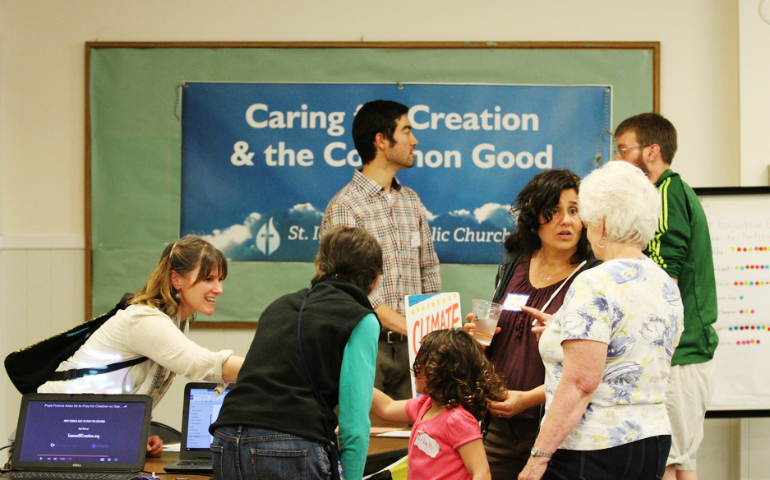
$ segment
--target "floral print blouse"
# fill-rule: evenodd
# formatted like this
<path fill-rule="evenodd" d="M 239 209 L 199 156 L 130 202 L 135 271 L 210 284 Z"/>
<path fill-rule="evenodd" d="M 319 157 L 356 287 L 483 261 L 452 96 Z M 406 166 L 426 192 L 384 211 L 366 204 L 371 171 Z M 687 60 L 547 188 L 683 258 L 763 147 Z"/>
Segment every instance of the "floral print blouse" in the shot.
<path fill-rule="evenodd" d="M 562 375 L 564 353 L 561 345 L 564 340 L 588 340 L 606 343 L 608 348 L 602 381 L 594 393 L 582 418 L 560 447 L 569 450 L 594 450 L 610 448 L 650 437 L 671 434 L 665 403 L 672 356 L 683 329 L 683 306 L 677 285 L 659 266 L 646 258 L 611 260 L 580 274 L 569 289 L 562 307 L 551 319 L 539 342 L 539 350 L 545 366 L 546 412 L 549 408 Z"/>

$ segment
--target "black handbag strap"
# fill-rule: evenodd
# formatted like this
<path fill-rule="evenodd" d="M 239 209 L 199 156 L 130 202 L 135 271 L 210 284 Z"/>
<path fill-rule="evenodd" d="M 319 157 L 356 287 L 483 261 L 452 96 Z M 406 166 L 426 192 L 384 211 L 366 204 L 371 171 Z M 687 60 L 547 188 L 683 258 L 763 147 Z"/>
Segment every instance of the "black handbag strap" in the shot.
<path fill-rule="evenodd" d="M 326 416 L 326 409 L 328 407 L 321 397 L 316 387 L 307 365 L 303 352 L 301 341 L 301 324 L 302 314 L 309 296 L 312 289 L 309 289 L 304 298 L 299 311 L 297 325 L 297 342 L 299 351 L 299 355 L 309 382 L 312 386 L 315 397 L 321 408 L 322 417 L 326 434 L 331 444 L 332 448 L 336 449 L 336 440 L 335 436 L 329 427 Z"/>
<path fill-rule="evenodd" d="M 51 377 L 49 381 L 60 381 L 71 380 L 88 376 L 103 374 L 130 367 L 144 362 L 149 359 L 146 357 L 141 357 L 136 359 L 112 364 L 102 367 L 93 367 L 60 371 L 55 372 Z"/>
<path fill-rule="evenodd" d="M 133 366 L 142 363 L 149 359 L 146 357 L 140 357 L 140 358 L 112 364 L 101 367 L 93 367 L 54 372 L 49 381 L 65 381 L 83 377 L 108 373 Z M 117 312 L 117 310 L 123 310 L 127 308 L 129 300 L 133 297 L 133 293 L 127 293 L 122 296 L 120 301 L 112 312 Z"/>

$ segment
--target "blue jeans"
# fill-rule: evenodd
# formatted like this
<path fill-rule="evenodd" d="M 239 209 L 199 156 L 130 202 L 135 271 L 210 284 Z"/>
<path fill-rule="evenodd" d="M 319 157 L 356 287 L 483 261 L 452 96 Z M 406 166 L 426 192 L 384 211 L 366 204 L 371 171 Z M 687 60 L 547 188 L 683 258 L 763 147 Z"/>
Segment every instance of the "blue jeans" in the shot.
<path fill-rule="evenodd" d="M 216 429 L 211 447 L 214 478 L 218 480 L 283 479 L 329 480 L 331 474 L 329 458 L 324 444 L 281 432 L 243 426 L 233 427 L 226 426 Z"/>
<path fill-rule="evenodd" d="M 608 449 L 589 451 L 557 450 L 548 464 L 548 468 L 542 478 L 544 480 L 647 480 L 662 479 L 665 470 L 667 457 L 671 444 L 671 435 L 651 437 Z"/>

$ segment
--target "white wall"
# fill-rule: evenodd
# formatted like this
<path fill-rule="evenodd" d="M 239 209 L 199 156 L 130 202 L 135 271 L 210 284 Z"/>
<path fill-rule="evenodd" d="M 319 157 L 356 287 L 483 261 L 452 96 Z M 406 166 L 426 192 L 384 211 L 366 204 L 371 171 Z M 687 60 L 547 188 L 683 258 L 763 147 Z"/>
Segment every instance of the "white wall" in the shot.
<path fill-rule="evenodd" d="M 494 41 L 660 41 L 662 46 L 661 108 L 679 129 L 680 147 L 674 166 L 692 186 L 755 185 L 740 170 L 755 171 L 757 165 L 739 157 L 739 123 L 752 120 L 739 117 L 739 0 L 606 0 L 576 1 L 572 0 L 406 1 L 375 2 L 364 0 L 138 0 L 0 0 L 0 356 L 83 320 L 84 150 L 84 42 L 89 41 Z M 746 443 L 763 448 L 770 441 L 766 435 L 747 435 L 751 421 L 720 420 L 707 422 L 708 435 L 701 459 L 701 479 L 741 478 L 764 478 L 745 475 L 760 458 Z M 193 339 L 213 349 L 228 347 L 244 354 L 251 332 L 193 331 Z M 0 438 L 13 427 L 19 396 L 4 376 L 0 382 Z M 156 418 L 179 427 L 180 380 L 157 409 Z M 740 0 L 741 13 L 746 5 L 759 2 Z"/>
<path fill-rule="evenodd" d="M 768 185 L 770 160 L 770 149 L 767 144 L 770 130 L 770 50 L 770 25 L 761 19 L 759 12 L 760 2 L 766 17 L 770 22 L 770 0 L 740 0 L 740 102 L 741 108 L 740 112 L 741 176 L 741 186 Z"/>
<path fill-rule="evenodd" d="M 408 41 L 516 40 L 527 41 L 660 41 L 662 45 L 661 110 L 679 127 L 681 146 L 675 165 L 693 186 L 738 185 L 738 16 L 737 0 L 647 0 L 643 2 L 623 0 L 572 1 L 568 0 L 495 0 L 480 2 L 449 0 L 443 2 L 339 0 L 320 3 L 308 0 L 134 0 L 127 2 L 104 0 L 0 0 L 0 31 L 2 46 L 0 89 L 3 129 L 0 135 L 2 158 L 2 235 L 84 234 L 84 41 L 236 41 L 261 40 L 272 41 Z"/>

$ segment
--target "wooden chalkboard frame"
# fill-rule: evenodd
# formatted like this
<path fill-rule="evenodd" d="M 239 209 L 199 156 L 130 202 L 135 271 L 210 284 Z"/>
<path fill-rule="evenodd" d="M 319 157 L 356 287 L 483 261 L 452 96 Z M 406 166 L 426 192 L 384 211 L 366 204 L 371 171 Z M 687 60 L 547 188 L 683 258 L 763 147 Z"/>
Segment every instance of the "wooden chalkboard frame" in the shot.
<path fill-rule="evenodd" d="M 85 239 L 85 279 L 86 285 L 85 306 L 86 318 L 91 318 L 94 312 L 95 303 L 94 288 L 94 235 L 92 199 L 93 174 L 93 140 L 92 95 L 95 85 L 91 83 L 92 75 L 92 54 L 99 49 L 126 49 L 150 51 L 156 49 L 198 49 L 202 50 L 223 49 L 306 49 L 329 50 L 348 49 L 352 51 L 360 49 L 453 50 L 486 51 L 496 51 L 516 49 L 536 51 L 559 50 L 638 50 L 650 52 L 652 57 L 652 69 L 650 81 L 652 85 L 652 110 L 656 112 L 660 111 L 660 42 L 486 42 L 86 42 L 85 47 Z M 211 328 L 253 328 L 255 324 L 251 321 L 217 321 L 195 323 L 196 327 Z M 630 69 L 634 66 L 622 63 L 612 66 L 618 69 Z M 101 304 L 96 308 L 102 308 L 106 300 L 102 299 Z M 486 276 L 488 272 L 485 269 L 481 275 Z M 469 266 L 470 270 L 480 266 Z"/>

